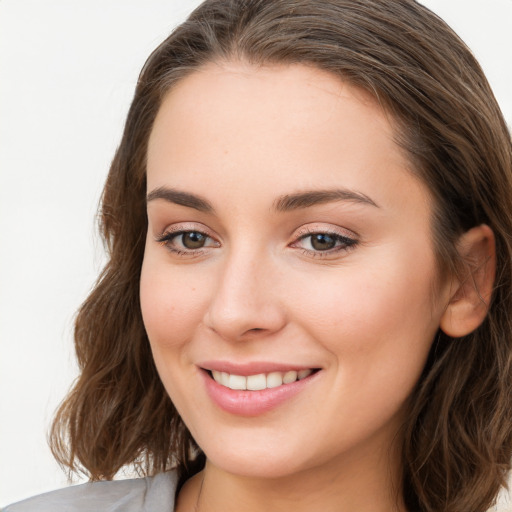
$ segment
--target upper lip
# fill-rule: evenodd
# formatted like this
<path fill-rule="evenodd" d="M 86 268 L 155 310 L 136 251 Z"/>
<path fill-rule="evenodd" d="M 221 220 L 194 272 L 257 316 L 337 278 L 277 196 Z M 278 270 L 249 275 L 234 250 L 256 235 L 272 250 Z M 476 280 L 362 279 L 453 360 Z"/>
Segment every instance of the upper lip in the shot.
<path fill-rule="evenodd" d="M 318 367 L 307 365 L 289 363 L 267 362 L 259 361 L 240 363 L 236 363 L 228 361 L 206 361 L 197 365 L 204 370 L 224 372 L 235 375 L 246 376 L 265 373 L 278 372 L 297 371 L 309 369 L 317 369 Z"/>

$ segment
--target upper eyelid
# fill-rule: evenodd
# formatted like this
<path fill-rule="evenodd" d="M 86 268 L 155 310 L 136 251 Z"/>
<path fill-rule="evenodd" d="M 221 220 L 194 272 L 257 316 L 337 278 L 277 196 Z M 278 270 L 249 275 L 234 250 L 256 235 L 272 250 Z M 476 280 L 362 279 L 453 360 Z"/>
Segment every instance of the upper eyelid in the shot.
<path fill-rule="evenodd" d="M 320 233 L 335 235 L 356 240 L 360 240 L 360 236 L 352 230 L 338 226 L 328 225 L 330 226 L 323 225 L 320 223 L 310 223 L 299 228 L 295 230 L 292 236 L 296 239 L 310 235 Z"/>
<path fill-rule="evenodd" d="M 167 234 L 173 234 L 183 232 L 198 232 L 203 234 L 211 238 L 215 239 L 219 238 L 213 231 L 203 224 L 194 222 L 184 222 L 180 223 L 174 223 L 168 226 L 163 229 L 158 231 L 157 237 L 163 236 Z"/>

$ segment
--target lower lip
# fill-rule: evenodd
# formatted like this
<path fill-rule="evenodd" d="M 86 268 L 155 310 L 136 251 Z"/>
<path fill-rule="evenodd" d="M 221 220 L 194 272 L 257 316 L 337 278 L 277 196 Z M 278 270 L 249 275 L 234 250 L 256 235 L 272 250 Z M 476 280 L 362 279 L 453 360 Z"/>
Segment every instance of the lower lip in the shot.
<path fill-rule="evenodd" d="M 303 379 L 288 384 L 284 384 L 278 387 L 256 391 L 238 390 L 233 390 L 218 383 L 211 377 L 207 371 L 201 370 L 208 394 L 215 404 L 225 411 L 232 414 L 243 416 L 256 416 L 265 413 L 274 409 L 285 402 L 291 399 L 303 390 L 316 379 L 316 377 L 320 372 L 318 371 Z"/>

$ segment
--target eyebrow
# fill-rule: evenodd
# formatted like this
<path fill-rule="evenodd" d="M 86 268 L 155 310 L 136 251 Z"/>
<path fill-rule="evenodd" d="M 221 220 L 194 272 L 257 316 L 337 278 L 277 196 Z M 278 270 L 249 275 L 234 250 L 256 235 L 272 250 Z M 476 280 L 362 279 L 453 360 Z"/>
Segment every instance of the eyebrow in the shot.
<path fill-rule="evenodd" d="M 295 210 L 336 201 L 349 201 L 373 206 L 379 208 L 379 207 L 371 198 L 364 194 L 359 192 L 340 188 L 342 189 L 334 189 L 306 191 L 279 197 L 274 203 L 274 208 L 278 211 L 283 212 Z"/>
<path fill-rule="evenodd" d="M 346 189 L 330 189 L 326 190 L 316 190 L 300 192 L 281 196 L 274 201 L 273 206 L 274 210 L 280 212 L 284 212 L 307 208 L 321 204 L 338 201 L 349 201 L 379 207 L 371 198 L 364 194 L 359 192 Z M 146 198 L 147 203 L 157 199 L 162 199 L 168 202 L 191 208 L 208 213 L 215 212 L 211 203 L 203 197 L 190 193 L 167 187 L 158 187 L 149 193 Z"/>
<path fill-rule="evenodd" d="M 189 193 L 166 187 L 159 187 L 149 193 L 146 198 L 146 203 L 158 199 L 162 199 L 168 202 L 195 209 L 204 212 L 213 212 L 214 210 L 210 202 L 203 198 L 194 194 Z"/>

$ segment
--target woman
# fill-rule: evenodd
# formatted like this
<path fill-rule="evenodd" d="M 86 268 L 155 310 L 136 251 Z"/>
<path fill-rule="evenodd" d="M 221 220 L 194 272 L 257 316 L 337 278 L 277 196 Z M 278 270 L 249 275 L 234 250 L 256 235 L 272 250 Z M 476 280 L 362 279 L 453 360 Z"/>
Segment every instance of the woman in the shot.
<path fill-rule="evenodd" d="M 154 477 L 124 482 L 101 482 L 60 491 L 13 506 L 7 510 L 173 510 L 254 510 L 483 511 L 491 506 L 508 472 L 512 444 L 509 412 L 510 366 L 512 155 L 510 136 L 484 76 L 466 47 L 440 19 L 414 1 L 208 0 L 151 55 L 142 72 L 123 135 L 104 190 L 102 209 L 103 232 L 111 259 L 76 320 L 76 345 L 82 375 L 55 419 L 52 439 L 55 456 L 72 470 L 85 470 L 92 480 L 109 480 L 127 463 Z"/>

